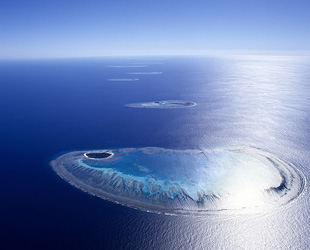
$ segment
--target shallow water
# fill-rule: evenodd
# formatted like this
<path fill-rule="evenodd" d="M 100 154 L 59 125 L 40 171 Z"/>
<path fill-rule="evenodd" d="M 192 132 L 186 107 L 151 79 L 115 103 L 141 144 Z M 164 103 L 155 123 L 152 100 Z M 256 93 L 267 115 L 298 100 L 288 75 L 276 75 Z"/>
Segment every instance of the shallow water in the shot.
<path fill-rule="evenodd" d="M 310 59 L 305 57 L 279 57 L 245 56 L 226 58 L 169 57 L 145 58 L 124 58 L 28 61 L 0 61 L 0 112 L 2 173 L 0 182 L 2 201 L 5 205 L 0 207 L 1 215 L 1 224 L 5 230 L 0 239 L 8 249 L 151 249 L 306 249 L 310 247 L 309 233 L 310 229 L 309 185 L 310 97 Z M 157 147 L 181 150 L 190 149 L 210 149 L 237 146 L 241 145 L 259 148 L 291 163 L 303 174 L 305 183 L 303 191 L 296 199 L 277 209 L 256 213 L 208 216 L 177 216 L 148 213 L 109 202 L 80 191 L 59 178 L 48 164 L 57 153 L 78 150 Z M 130 109 L 124 104 L 151 102 L 155 100 L 189 100 L 198 104 L 194 107 L 183 109 Z M 162 72 L 162 74 L 139 74 L 139 81 L 127 82 L 113 82 L 108 79 L 126 79 L 133 70 L 141 72 Z"/>

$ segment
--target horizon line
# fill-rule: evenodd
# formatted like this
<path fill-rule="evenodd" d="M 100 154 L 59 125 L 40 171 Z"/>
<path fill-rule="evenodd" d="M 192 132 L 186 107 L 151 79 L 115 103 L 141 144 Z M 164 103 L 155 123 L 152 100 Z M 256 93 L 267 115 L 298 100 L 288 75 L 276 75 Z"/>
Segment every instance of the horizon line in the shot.
<path fill-rule="evenodd" d="M 181 51 L 173 50 L 164 50 L 159 52 L 157 51 L 111 51 L 103 53 L 93 54 L 79 54 L 74 55 L 70 54 L 64 55 L 37 54 L 0 54 L 0 60 L 16 60 L 21 59 L 25 60 L 44 59 L 78 59 L 97 58 L 122 57 L 141 57 L 172 56 L 237 56 L 291 56 L 310 57 L 310 50 L 185 50 Z"/>

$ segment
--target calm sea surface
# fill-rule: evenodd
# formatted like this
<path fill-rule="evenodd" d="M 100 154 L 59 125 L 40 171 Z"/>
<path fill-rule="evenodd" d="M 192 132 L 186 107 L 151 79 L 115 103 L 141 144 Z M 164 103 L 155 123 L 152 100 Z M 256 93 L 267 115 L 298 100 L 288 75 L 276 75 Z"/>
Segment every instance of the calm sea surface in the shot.
<path fill-rule="evenodd" d="M 310 200 L 308 183 L 310 176 L 310 58 L 305 57 L 263 56 L 236 56 L 232 57 L 153 57 L 88 59 L 0 61 L 0 154 L 1 158 L 0 193 L 0 222 L 1 228 L 0 249 L 274 249 L 310 249 Z M 305 183 L 304 189 L 300 196 L 291 203 L 269 212 L 229 216 L 220 214 L 215 216 L 172 216 L 149 213 L 125 207 L 94 197 L 75 188 L 57 176 L 48 163 L 58 154 L 68 151 L 108 148 L 159 147 L 178 149 L 209 149 L 240 145 L 258 147 L 292 163 L 302 172 Z M 123 106 L 130 103 L 140 103 L 163 100 L 183 100 L 198 103 L 195 107 L 180 109 L 137 109 Z"/>

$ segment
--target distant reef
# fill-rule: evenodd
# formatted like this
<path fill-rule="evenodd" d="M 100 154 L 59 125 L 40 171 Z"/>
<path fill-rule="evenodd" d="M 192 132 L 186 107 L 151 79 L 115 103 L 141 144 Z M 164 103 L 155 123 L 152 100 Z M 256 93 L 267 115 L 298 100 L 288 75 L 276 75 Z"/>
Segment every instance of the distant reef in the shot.
<path fill-rule="evenodd" d="M 196 104 L 195 102 L 178 100 L 165 100 L 163 101 L 155 101 L 151 102 L 139 103 L 126 104 L 125 106 L 135 108 L 154 108 L 163 109 L 182 108 L 186 108 L 195 106 Z"/>

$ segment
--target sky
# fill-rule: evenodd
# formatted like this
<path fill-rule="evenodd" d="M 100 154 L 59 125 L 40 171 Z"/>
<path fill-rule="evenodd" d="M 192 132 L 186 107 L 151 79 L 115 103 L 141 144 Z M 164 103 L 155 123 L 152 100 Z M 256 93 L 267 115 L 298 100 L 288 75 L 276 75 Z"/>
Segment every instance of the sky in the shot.
<path fill-rule="evenodd" d="M 0 58 L 21 57 L 71 57 L 156 54 L 197 54 L 210 51 L 300 51 L 310 50 L 310 0 L 158 0 L 92 0 L 86 1 L 74 0 L 1 0 L 0 5 Z"/>

